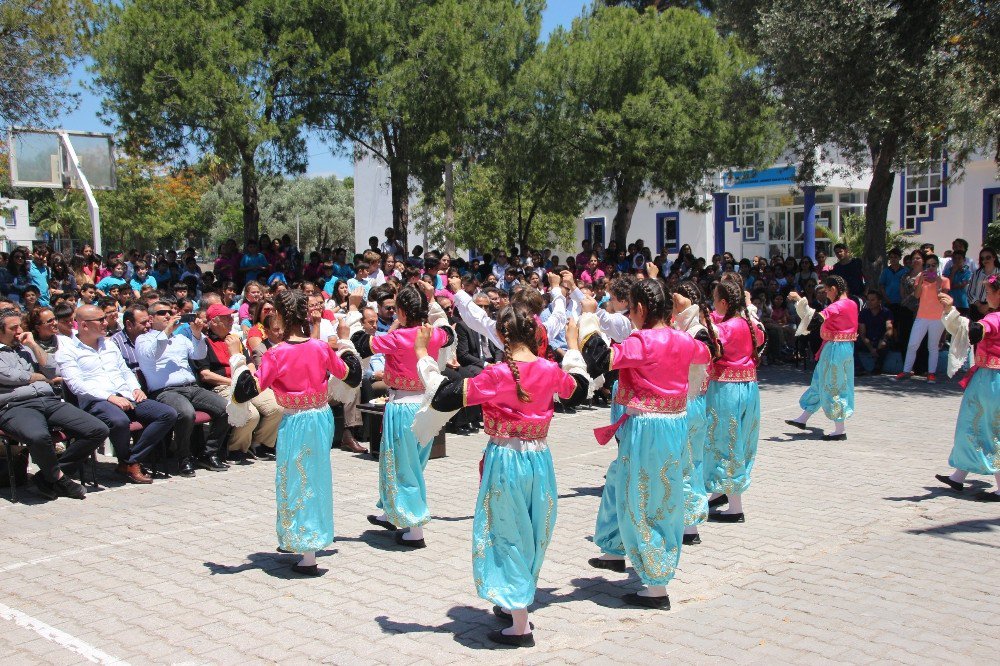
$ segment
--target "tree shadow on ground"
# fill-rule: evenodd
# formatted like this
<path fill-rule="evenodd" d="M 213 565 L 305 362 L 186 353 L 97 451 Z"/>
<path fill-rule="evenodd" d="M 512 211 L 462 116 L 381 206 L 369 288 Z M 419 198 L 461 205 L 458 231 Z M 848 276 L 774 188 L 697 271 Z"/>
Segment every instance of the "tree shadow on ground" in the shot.
<path fill-rule="evenodd" d="M 491 611 L 464 605 L 452 607 L 447 613 L 449 620 L 439 625 L 423 624 L 415 622 L 399 622 L 382 615 L 375 618 L 384 634 L 435 633 L 451 634 L 456 642 L 468 648 L 477 650 L 510 649 L 493 643 L 487 637 L 487 633 L 492 630 L 505 628 L 508 624 L 495 617 Z"/>
<path fill-rule="evenodd" d="M 235 565 L 230 565 L 211 562 L 202 563 L 209 571 L 210 575 L 229 575 L 242 573 L 248 571 L 259 570 L 272 577 L 282 579 L 298 579 L 311 577 L 293 572 L 291 568 L 301 557 L 296 554 L 288 554 L 273 552 L 256 552 L 248 555 L 245 562 Z M 336 554 L 337 549 L 318 551 L 315 555 L 319 558 Z M 319 567 L 320 577 L 329 570 L 321 567 Z"/>
<path fill-rule="evenodd" d="M 560 499 L 569 499 L 577 497 L 592 496 L 600 497 L 602 495 L 604 486 L 582 487 L 571 488 L 571 492 L 557 496 Z"/>
<path fill-rule="evenodd" d="M 920 529 L 915 528 L 905 531 L 909 534 L 921 536 L 932 536 L 995 549 L 1000 549 L 1000 538 L 992 543 L 959 537 L 975 534 L 983 535 L 1000 533 L 1000 517 L 987 519 L 974 519 L 943 525 Z"/>

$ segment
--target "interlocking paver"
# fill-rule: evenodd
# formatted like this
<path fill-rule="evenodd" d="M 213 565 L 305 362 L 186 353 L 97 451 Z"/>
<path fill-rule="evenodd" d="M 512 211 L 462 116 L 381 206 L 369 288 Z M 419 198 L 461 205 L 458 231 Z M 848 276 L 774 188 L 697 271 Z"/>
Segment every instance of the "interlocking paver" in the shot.
<path fill-rule="evenodd" d="M 320 562 L 328 573 L 314 580 L 291 579 L 286 569 L 291 557 L 274 552 L 273 464 L 259 463 L 190 479 L 175 478 L 143 487 L 121 485 L 102 468 L 103 489 L 82 502 L 38 502 L 25 488 L 23 504 L 0 503 L 4 556 L 0 566 L 0 602 L 58 628 L 108 654 L 135 663 L 595 663 L 631 663 L 680 658 L 693 663 L 985 662 L 994 660 L 1000 617 L 989 615 L 996 588 L 984 567 L 1000 550 L 1000 522 L 995 505 L 977 503 L 938 488 L 932 474 L 945 470 L 960 393 L 955 385 L 894 384 L 883 378 L 861 380 L 848 442 L 826 443 L 786 432 L 782 419 L 795 415 L 797 398 L 808 378 L 799 372 L 767 368 L 763 374 L 761 439 L 753 486 L 745 499 L 746 525 L 703 525 L 703 545 L 684 549 L 679 574 L 669 587 L 674 610 L 664 613 L 623 608 L 618 597 L 638 584 L 635 576 L 589 570 L 585 560 L 597 553 L 591 539 L 603 475 L 615 450 L 596 446 L 589 430 L 608 421 L 605 409 L 558 416 L 550 435 L 559 483 L 559 515 L 533 611 L 538 647 L 529 651 L 491 650 L 484 633 L 497 625 L 486 603 L 476 598 L 471 578 L 470 537 L 483 436 L 449 438 L 449 458 L 431 461 L 426 475 L 433 515 L 426 551 L 403 552 L 364 519 L 377 496 L 377 464 L 333 450 L 337 541 Z M 12 663 L 77 663 L 81 656 L 6 620 L 0 620 L 0 649 Z"/>

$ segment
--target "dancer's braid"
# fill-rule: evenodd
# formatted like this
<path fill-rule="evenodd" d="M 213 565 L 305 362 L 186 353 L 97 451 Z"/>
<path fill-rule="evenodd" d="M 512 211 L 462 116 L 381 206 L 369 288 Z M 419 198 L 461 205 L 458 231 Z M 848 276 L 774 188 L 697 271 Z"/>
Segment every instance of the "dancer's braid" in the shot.
<path fill-rule="evenodd" d="M 746 322 L 749 328 L 752 340 L 752 356 L 755 362 L 759 361 L 758 342 L 758 332 L 749 315 L 744 296 L 743 289 L 732 281 L 723 280 L 717 286 L 718 293 L 727 304 L 727 312 L 725 319 L 727 320 L 737 315 L 741 316 Z"/>
<path fill-rule="evenodd" d="M 710 343 L 710 350 L 714 361 L 721 357 L 721 348 L 719 344 L 714 326 L 711 319 L 711 315 L 707 300 L 703 295 L 700 289 L 695 282 L 688 280 L 683 282 L 678 286 L 676 291 L 690 300 L 693 304 L 698 306 L 701 314 L 702 322 L 706 329 Z"/>
<path fill-rule="evenodd" d="M 418 327 L 427 321 L 429 307 L 427 298 L 421 289 L 413 285 L 406 285 L 400 289 L 396 297 L 396 306 L 405 313 L 407 327 Z"/>
<path fill-rule="evenodd" d="M 637 305 L 642 304 L 647 312 L 642 328 L 650 328 L 656 324 L 667 320 L 667 309 L 665 292 L 661 281 L 652 279 L 646 279 L 637 282 L 633 285 L 630 295 L 630 309 L 634 312 Z"/>
<path fill-rule="evenodd" d="M 531 395 L 521 385 L 518 365 L 513 358 L 512 347 L 516 345 L 522 345 L 534 351 L 535 347 L 536 324 L 533 313 L 524 305 L 515 306 L 507 305 L 498 315 L 497 324 L 503 336 L 505 361 L 509 368 L 516 387 L 519 401 L 527 403 L 531 401 Z"/>
<path fill-rule="evenodd" d="M 828 287 L 835 287 L 838 291 L 839 296 L 849 295 L 848 287 L 844 278 L 838 275 L 830 275 L 824 278 L 823 284 Z"/>

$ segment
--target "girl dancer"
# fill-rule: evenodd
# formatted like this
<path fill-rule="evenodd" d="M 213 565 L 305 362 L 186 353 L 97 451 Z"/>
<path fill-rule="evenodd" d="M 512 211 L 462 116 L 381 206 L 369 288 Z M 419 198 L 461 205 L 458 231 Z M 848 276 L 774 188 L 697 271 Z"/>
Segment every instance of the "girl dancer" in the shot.
<path fill-rule="evenodd" d="M 706 411 L 708 426 L 704 460 L 706 489 L 712 495 L 708 506 L 715 507 L 729 503 L 726 511 L 709 513 L 708 521 L 733 523 L 745 521 L 741 497 L 751 484 L 750 476 L 757 449 L 760 419 L 760 407 L 757 373 L 760 349 L 763 345 L 764 335 L 747 310 L 743 290 L 731 281 L 722 281 L 715 286 L 714 299 L 716 329 L 722 349 L 722 356 L 713 362 L 706 400 Z"/>
<path fill-rule="evenodd" d="M 704 464 L 704 452 L 707 429 L 705 398 L 708 388 L 708 365 L 692 364 L 690 370 L 687 409 L 689 425 L 688 436 L 688 452 L 691 463 L 684 468 L 685 504 L 685 522 L 684 545 L 701 544 L 697 526 L 708 518 L 708 495 L 705 487 Z M 708 347 L 713 361 L 721 357 L 721 351 L 711 319 L 709 308 L 696 284 L 690 280 L 679 284 L 673 295 L 673 327 L 687 333 Z"/>
<path fill-rule="evenodd" d="M 385 409 L 379 463 L 379 507 L 384 511 L 380 516 L 368 515 L 369 522 L 389 530 L 406 529 L 395 534 L 397 544 L 413 548 L 425 548 L 423 527 L 430 519 L 423 471 L 429 459 L 432 440 L 418 441 L 411 428 L 414 416 L 420 406 L 425 387 L 417 371 L 417 360 L 414 343 L 421 326 L 428 321 L 429 308 L 433 308 L 440 326 L 435 326 L 427 346 L 428 354 L 436 360 L 444 348 L 454 345 L 455 336 L 440 308 L 420 287 L 411 284 L 401 288 L 396 297 L 396 315 L 400 328 L 375 337 L 363 331 L 354 332 L 351 339 L 363 359 L 380 352 L 385 356 L 384 381 L 391 390 Z M 433 295 L 433 285 L 425 286 Z"/>
<path fill-rule="evenodd" d="M 615 482 L 618 524 L 623 545 L 622 554 L 605 554 L 590 561 L 591 565 L 602 569 L 607 560 L 619 560 L 619 571 L 624 567 L 623 555 L 627 556 L 645 586 L 640 592 L 623 595 L 627 604 L 649 608 L 670 609 L 666 586 L 674 575 L 683 539 L 685 510 L 683 471 L 688 464 L 688 419 L 686 410 L 690 364 L 708 364 L 708 349 L 688 335 L 669 327 L 666 297 L 661 281 L 648 279 L 636 283 L 631 290 L 629 316 L 637 330 L 621 343 L 608 346 L 600 336 L 591 335 L 582 348 L 592 378 L 610 369 L 619 371 L 619 386 L 615 401 L 627 408 L 616 424 L 594 431 L 602 445 L 619 431 L 619 448 Z"/>
<path fill-rule="evenodd" d="M 809 307 L 807 301 L 794 291 L 789 294 L 788 300 L 794 303 L 801 321 L 796 334 L 805 335 L 809 331 L 818 328 L 823 342 L 810 385 L 798 401 L 803 411 L 798 418 L 785 421 L 788 425 L 805 430 L 808 419 L 821 408 L 828 419 L 834 422 L 833 434 L 823 434 L 825 441 L 846 440 L 845 422 L 854 413 L 854 346 L 857 335 L 859 313 L 857 303 L 848 297 L 846 282 L 841 276 L 831 275 L 823 279 L 830 304 L 819 314 Z"/>
<path fill-rule="evenodd" d="M 948 463 L 956 469 L 950 476 L 936 475 L 937 479 L 960 493 L 964 488 L 964 482 L 968 473 L 994 475 L 997 485 L 995 491 L 982 491 L 976 496 L 980 501 L 1000 502 L 1000 384 L 1000 279 L 1000 275 L 992 275 L 985 282 L 985 299 L 990 311 L 979 321 L 972 324 L 954 308 L 952 299 L 946 292 L 938 295 L 944 310 L 943 323 L 953 337 L 949 354 L 948 373 L 950 377 L 964 364 L 971 344 L 976 346 L 975 365 L 961 382 L 965 389 L 959 412 L 953 446 Z"/>
<path fill-rule="evenodd" d="M 361 361 L 352 353 L 339 354 L 327 343 L 310 337 L 309 327 L 308 300 L 303 291 L 285 290 L 275 297 L 275 316 L 281 322 L 284 341 L 264 352 L 256 377 L 249 373 L 239 336 L 230 335 L 226 338 L 234 377 L 233 402 L 244 403 L 268 388 L 273 389 L 276 401 L 285 411 L 278 430 L 276 447 L 277 463 L 276 468 L 277 530 L 279 551 L 301 553 L 303 558 L 291 568 L 297 573 L 314 576 L 319 574 L 315 553 L 334 541 L 334 527 L 330 443 L 333 437 L 334 425 L 332 413 L 328 405 L 328 376 L 332 376 L 351 387 L 358 387 L 361 379 Z M 340 332 L 346 338 L 347 328 L 342 324 Z"/>
<path fill-rule="evenodd" d="M 495 604 L 494 614 L 512 623 L 509 628 L 488 634 L 493 642 L 523 647 L 535 645 L 527 611 L 534 598 L 537 580 L 556 519 L 557 491 L 552 460 L 546 441 L 556 394 L 564 404 L 573 404 L 587 397 L 588 381 L 573 322 L 567 326 L 567 342 L 569 349 L 562 362 L 566 372 L 554 362 L 535 356 L 537 324 L 533 311 L 524 306 L 507 306 L 499 312 L 495 330 L 504 344 L 505 363 L 488 366 L 479 376 L 461 381 L 443 381 L 426 376 L 439 371 L 428 355 L 433 331 L 423 326 L 414 343 L 421 374 L 428 385 L 439 384 L 430 407 L 442 413 L 470 405 L 483 405 L 485 432 L 490 435 L 473 525 L 473 569 L 478 596 Z"/>

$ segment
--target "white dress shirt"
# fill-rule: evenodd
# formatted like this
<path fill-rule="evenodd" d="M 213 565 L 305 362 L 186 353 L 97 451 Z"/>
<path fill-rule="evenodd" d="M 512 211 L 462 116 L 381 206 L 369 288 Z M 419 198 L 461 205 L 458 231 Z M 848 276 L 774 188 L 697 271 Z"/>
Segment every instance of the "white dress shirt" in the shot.
<path fill-rule="evenodd" d="M 498 337 L 496 330 L 496 321 L 490 317 L 488 313 L 473 302 L 472 298 L 465 290 L 459 290 L 455 296 L 455 306 L 462 320 L 470 329 L 485 336 L 498 347 L 503 348 L 503 344 Z M 566 300 L 561 287 L 557 287 L 552 290 L 551 313 L 543 323 L 547 333 L 549 340 L 556 338 L 565 330 L 567 320 L 566 309 Z"/>
<path fill-rule="evenodd" d="M 100 338 L 96 349 L 75 338 L 62 338 L 55 356 L 59 374 L 72 393 L 81 398 L 85 396 L 94 400 L 106 400 L 113 395 L 119 395 L 131 399 L 140 385 L 135 375 L 129 368 L 116 344 L 105 337 Z"/>
<path fill-rule="evenodd" d="M 207 343 L 204 335 L 195 341 L 183 335 L 176 334 L 169 336 L 163 331 L 152 330 L 136 338 L 136 354 L 140 369 L 144 376 L 148 387 L 152 392 L 172 386 L 178 386 L 196 383 L 196 379 L 188 360 L 202 360 L 207 354 Z"/>
<path fill-rule="evenodd" d="M 596 312 L 602 333 L 606 335 L 614 342 L 619 343 L 625 340 L 631 333 L 634 329 L 631 321 L 626 315 L 619 313 L 611 313 L 604 309 L 599 307 Z M 574 303 L 582 304 L 582 302 L 586 297 L 584 293 L 578 288 L 571 293 L 571 298 Z"/>

